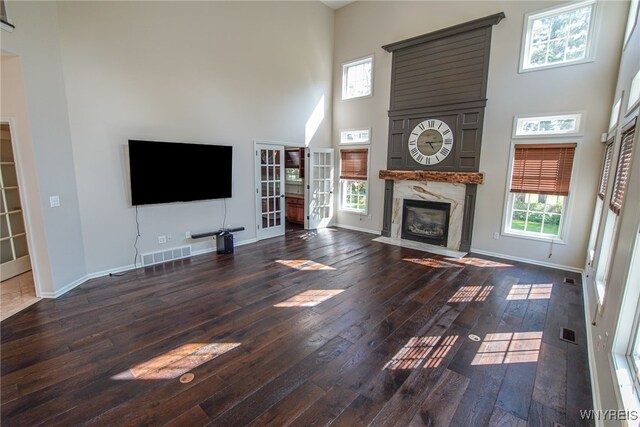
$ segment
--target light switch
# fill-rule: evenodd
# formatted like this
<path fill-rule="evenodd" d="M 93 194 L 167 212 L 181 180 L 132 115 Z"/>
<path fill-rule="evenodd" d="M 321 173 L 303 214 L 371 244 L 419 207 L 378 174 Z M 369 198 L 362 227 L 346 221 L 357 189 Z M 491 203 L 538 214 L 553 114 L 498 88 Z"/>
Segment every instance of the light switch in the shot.
<path fill-rule="evenodd" d="M 60 200 L 59 196 L 50 196 L 50 207 L 54 208 L 56 207 L 60 207 Z"/>

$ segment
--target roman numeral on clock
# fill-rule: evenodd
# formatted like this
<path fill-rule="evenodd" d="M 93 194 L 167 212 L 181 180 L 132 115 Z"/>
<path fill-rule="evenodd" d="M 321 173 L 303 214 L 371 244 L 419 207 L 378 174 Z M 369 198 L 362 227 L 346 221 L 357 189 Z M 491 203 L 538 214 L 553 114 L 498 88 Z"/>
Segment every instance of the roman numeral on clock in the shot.
<path fill-rule="evenodd" d="M 423 123 L 420 123 L 418 126 L 420 129 L 424 131 L 425 129 L 425 125 L 424 127 Z"/>
<path fill-rule="evenodd" d="M 448 148 L 444 147 L 442 147 L 440 151 L 440 153 L 444 155 L 445 157 L 449 154 L 450 150 Z"/>
<path fill-rule="evenodd" d="M 411 155 L 415 157 L 416 156 L 421 155 L 419 151 L 416 147 L 415 147 L 410 150 Z"/>
<path fill-rule="evenodd" d="M 429 120 L 428 122 L 428 126 L 431 128 L 435 127 L 435 121 L 433 120 Z"/>
<path fill-rule="evenodd" d="M 447 129 L 441 133 L 444 135 L 446 135 L 450 133 L 450 131 L 451 130 Z"/>

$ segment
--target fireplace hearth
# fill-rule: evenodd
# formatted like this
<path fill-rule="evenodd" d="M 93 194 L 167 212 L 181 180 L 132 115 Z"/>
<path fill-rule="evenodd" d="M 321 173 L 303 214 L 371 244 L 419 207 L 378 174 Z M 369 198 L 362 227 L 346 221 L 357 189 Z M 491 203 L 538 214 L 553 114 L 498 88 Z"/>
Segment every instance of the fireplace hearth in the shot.
<path fill-rule="evenodd" d="M 402 239 L 406 239 L 434 245 L 446 247 L 448 242 L 448 234 L 451 203 L 447 203 L 419 200 L 413 200 L 405 199 L 403 202 L 403 209 L 401 233 Z"/>

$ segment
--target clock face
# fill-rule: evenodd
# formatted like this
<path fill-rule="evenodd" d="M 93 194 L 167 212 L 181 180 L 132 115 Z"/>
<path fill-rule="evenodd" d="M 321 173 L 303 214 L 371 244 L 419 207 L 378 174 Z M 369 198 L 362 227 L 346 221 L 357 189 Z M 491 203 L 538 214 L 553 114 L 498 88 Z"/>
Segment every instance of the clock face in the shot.
<path fill-rule="evenodd" d="M 435 119 L 427 119 L 418 124 L 412 131 L 409 137 L 408 144 L 408 149 L 410 154 L 415 161 L 424 165 L 434 165 L 441 162 L 452 152 L 453 146 L 453 134 L 450 128 L 445 122 Z"/>

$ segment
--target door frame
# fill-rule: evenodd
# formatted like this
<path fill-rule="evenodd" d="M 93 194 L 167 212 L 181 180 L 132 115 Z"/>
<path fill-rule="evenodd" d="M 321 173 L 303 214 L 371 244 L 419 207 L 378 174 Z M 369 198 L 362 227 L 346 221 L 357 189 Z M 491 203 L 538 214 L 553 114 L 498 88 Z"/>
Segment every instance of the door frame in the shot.
<path fill-rule="evenodd" d="M 20 150 L 19 138 L 17 134 L 17 119 L 13 117 L 0 116 L 0 123 L 5 123 L 9 125 L 9 129 L 16 168 L 16 173 L 18 181 L 18 190 L 22 207 L 23 220 L 25 224 L 27 245 L 28 249 L 33 277 L 36 296 L 42 299 L 42 293 L 40 287 L 41 279 L 39 258 L 35 243 L 33 222 L 36 220 L 32 217 L 28 197 L 25 173 L 23 167 L 23 154 Z M 37 177 L 32 172 L 31 177 L 37 184 Z"/>

